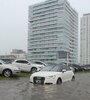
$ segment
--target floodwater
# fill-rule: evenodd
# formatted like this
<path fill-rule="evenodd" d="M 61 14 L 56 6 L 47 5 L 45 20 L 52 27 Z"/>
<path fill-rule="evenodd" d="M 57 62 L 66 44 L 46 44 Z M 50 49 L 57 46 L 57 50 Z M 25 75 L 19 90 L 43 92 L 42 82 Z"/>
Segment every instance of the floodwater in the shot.
<path fill-rule="evenodd" d="M 28 77 L 20 78 L 12 80 L 0 80 L 0 100 L 90 100 L 90 73 L 85 73 L 87 74 L 76 74 L 76 79 L 75 81 L 63 83 L 62 85 L 34 85 L 30 83 L 29 84 L 29 79 Z"/>

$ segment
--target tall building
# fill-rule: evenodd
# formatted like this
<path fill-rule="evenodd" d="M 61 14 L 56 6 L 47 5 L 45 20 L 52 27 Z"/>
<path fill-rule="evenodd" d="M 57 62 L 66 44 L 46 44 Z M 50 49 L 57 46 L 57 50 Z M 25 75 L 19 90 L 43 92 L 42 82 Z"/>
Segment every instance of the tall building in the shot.
<path fill-rule="evenodd" d="M 29 12 L 28 29 L 28 59 L 31 60 L 35 61 L 36 60 L 40 60 L 46 62 L 51 62 L 58 63 L 62 62 L 66 63 L 67 62 L 76 64 L 78 60 L 78 14 L 70 5 L 67 1 L 68 0 L 46 0 L 46 1 L 41 3 L 30 6 L 29 7 Z"/>
<path fill-rule="evenodd" d="M 80 62 L 81 60 L 81 64 L 90 64 L 90 13 L 88 14 L 84 14 L 82 18 L 81 19 L 81 51 L 80 49 L 81 52 L 80 59 L 81 57 Z"/>

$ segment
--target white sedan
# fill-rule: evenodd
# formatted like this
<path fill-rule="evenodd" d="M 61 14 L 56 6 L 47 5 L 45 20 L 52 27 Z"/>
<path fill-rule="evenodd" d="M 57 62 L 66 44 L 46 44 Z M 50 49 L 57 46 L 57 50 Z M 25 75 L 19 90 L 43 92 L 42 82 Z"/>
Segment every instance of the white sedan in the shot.
<path fill-rule="evenodd" d="M 13 64 L 5 64 L 5 62 L 1 60 L 0 61 L 0 74 L 6 77 L 9 77 L 18 73 L 20 73 L 20 71 L 17 67 L 12 65 Z"/>
<path fill-rule="evenodd" d="M 32 63 L 28 61 L 25 59 L 18 59 L 13 62 L 11 63 L 16 66 L 22 71 L 29 72 L 33 73 L 37 71 L 40 71 L 44 66 L 40 64 Z"/>
<path fill-rule="evenodd" d="M 64 82 L 72 80 L 75 80 L 75 77 L 73 71 L 71 70 L 70 69 L 67 65 L 62 65 L 64 64 L 60 65 L 57 65 L 44 67 L 41 71 L 34 73 L 30 76 L 30 82 L 36 84 L 62 84 L 60 83 Z"/>

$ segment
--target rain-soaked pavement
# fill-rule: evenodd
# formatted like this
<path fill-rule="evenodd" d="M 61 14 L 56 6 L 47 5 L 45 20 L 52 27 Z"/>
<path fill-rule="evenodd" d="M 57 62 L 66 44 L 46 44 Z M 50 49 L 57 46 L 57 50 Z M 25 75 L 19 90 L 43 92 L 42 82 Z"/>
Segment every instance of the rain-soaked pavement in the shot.
<path fill-rule="evenodd" d="M 90 100 L 90 73 L 85 73 L 87 74 L 76 74 L 76 80 L 72 82 L 68 82 L 64 83 L 61 85 L 34 85 L 30 83 L 29 84 L 29 79 L 27 76 L 25 79 L 25 77 L 17 79 L 11 80 L 0 80 L 0 100 Z"/>

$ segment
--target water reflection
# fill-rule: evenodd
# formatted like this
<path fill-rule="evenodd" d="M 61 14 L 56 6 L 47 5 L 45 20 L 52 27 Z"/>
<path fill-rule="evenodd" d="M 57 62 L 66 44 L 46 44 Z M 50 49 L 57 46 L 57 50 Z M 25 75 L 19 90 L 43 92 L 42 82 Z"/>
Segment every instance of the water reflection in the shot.
<path fill-rule="evenodd" d="M 73 82 L 68 82 L 64 83 L 61 85 L 34 85 L 30 83 L 29 82 L 29 78 L 22 78 L 14 80 L 6 80 L 0 81 L 0 100 L 90 100 L 90 73 L 88 74 L 77 74 L 76 76 L 76 80 Z"/>
<path fill-rule="evenodd" d="M 31 85 L 30 83 L 30 90 L 32 91 L 31 94 L 31 100 L 37 100 L 35 99 L 40 100 L 58 100 L 62 99 L 60 100 L 64 99 L 62 98 L 67 99 L 68 95 L 69 93 L 69 96 L 71 92 L 72 94 L 72 91 L 70 91 L 69 85 L 66 90 L 65 88 L 65 84 L 59 85 Z M 69 92 L 68 90 L 69 88 Z"/>

